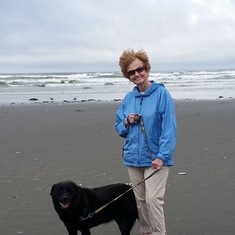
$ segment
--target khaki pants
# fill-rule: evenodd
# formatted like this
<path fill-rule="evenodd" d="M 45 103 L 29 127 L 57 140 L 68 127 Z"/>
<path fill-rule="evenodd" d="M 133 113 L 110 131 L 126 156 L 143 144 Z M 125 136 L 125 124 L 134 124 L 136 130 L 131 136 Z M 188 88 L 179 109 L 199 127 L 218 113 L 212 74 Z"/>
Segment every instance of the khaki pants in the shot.
<path fill-rule="evenodd" d="M 165 220 L 163 208 L 164 202 L 164 198 L 165 190 L 169 172 L 169 167 L 162 167 L 162 169 L 155 174 L 144 182 L 134 188 L 134 192 L 136 199 L 139 217 L 140 229 L 140 233 L 149 233 L 153 235 L 165 235 L 166 233 Z M 127 167 L 130 179 L 132 186 L 136 185 L 142 180 L 148 176 L 154 171 L 156 170 L 151 167 L 149 168 L 145 168 Z"/>

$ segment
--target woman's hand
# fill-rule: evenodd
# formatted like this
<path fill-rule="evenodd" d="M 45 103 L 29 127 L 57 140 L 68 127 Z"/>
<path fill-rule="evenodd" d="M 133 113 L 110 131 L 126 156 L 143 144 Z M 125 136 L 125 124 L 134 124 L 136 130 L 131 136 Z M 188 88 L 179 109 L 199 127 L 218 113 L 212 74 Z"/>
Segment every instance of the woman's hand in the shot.
<path fill-rule="evenodd" d="M 163 161 L 160 159 L 158 158 L 152 161 L 152 167 L 155 169 L 160 170 L 161 169 L 163 165 Z"/>
<path fill-rule="evenodd" d="M 132 113 L 125 119 L 125 124 L 126 126 L 133 125 L 135 122 L 135 115 L 136 114 Z"/>
<path fill-rule="evenodd" d="M 129 125 L 130 124 L 131 125 L 135 123 L 135 115 L 136 114 L 132 113 L 127 117 L 127 121 Z"/>
<path fill-rule="evenodd" d="M 126 118 L 125 123 L 127 125 L 131 125 L 135 124 L 139 122 L 141 117 L 141 114 L 138 114 L 132 113 Z"/>

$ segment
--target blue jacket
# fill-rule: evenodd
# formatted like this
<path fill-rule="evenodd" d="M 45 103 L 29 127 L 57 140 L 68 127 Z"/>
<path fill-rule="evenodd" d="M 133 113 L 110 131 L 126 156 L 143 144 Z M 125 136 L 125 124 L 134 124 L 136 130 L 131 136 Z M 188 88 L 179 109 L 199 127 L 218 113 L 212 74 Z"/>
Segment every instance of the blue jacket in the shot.
<path fill-rule="evenodd" d="M 162 160 L 165 166 L 173 166 L 173 154 L 176 143 L 176 121 L 174 103 L 169 93 L 166 89 L 163 84 L 158 84 L 152 80 L 152 84 L 142 95 L 138 90 L 136 86 L 125 96 L 116 113 L 116 119 L 115 128 L 117 132 L 121 137 L 125 138 L 125 142 L 123 146 L 123 162 L 126 166 L 135 167 L 152 167 L 152 160 L 158 158 Z M 141 114 L 145 129 L 148 144 L 151 155 L 149 153 L 144 134 L 142 131 L 140 121 L 136 124 L 125 127 L 124 121 L 130 113 Z"/>

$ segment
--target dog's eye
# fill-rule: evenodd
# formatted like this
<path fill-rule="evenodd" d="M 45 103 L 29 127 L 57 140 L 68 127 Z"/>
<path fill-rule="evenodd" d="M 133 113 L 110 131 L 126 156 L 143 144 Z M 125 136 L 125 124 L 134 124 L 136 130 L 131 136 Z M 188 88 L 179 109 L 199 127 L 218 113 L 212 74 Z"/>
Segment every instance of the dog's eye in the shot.
<path fill-rule="evenodd" d="M 69 195 L 72 196 L 76 193 L 75 192 L 73 189 L 69 188 L 66 189 L 66 190 Z"/>
<path fill-rule="evenodd" d="M 59 188 L 57 192 L 58 192 L 59 195 L 63 193 L 63 189 L 61 188 Z"/>

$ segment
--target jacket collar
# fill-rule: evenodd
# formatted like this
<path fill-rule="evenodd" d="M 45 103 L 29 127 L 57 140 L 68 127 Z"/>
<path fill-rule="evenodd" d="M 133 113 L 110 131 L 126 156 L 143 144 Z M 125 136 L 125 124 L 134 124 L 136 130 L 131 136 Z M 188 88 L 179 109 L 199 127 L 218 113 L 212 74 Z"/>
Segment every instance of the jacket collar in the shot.
<path fill-rule="evenodd" d="M 165 87 L 164 86 L 164 85 L 160 83 L 156 83 L 155 81 L 151 80 L 150 83 L 151 81 L 152 85 L 146 89 L 144 93 L 141 93 L 138 89 L 136 85 L 133 89 L 133 91 L 135 96 L 149 96 L 150 94 L 161 86 Z"/>

